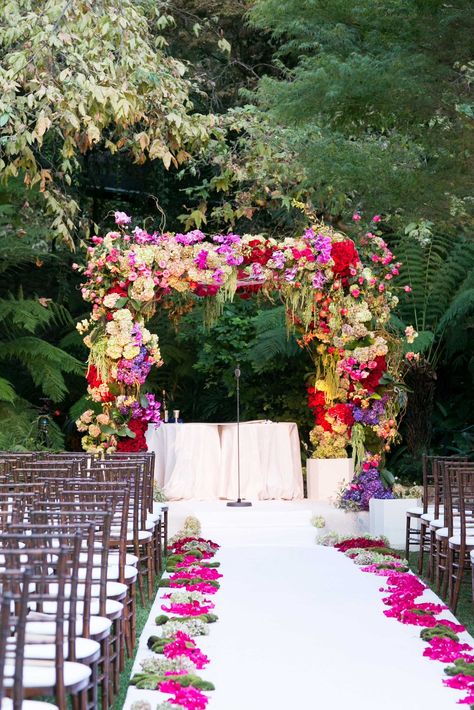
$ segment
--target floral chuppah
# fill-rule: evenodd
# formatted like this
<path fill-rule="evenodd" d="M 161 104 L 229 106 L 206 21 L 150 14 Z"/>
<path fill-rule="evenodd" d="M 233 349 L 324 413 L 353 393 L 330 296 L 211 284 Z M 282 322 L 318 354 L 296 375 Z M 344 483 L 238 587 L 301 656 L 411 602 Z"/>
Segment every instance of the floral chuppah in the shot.
<path fill-rule="evenodd" d="M 141 393 L 151 367 L 162 365 L 157 336 L 145 327 L 146 322 L 173 291 L 205 298 L 215 317 L 226 300 L 258 291 L 273 297 L 278 294 L 285 305 L 289 324 L 299 335 L 299 345 L 309 351 L 315 366 L 315 379 L 308 388 L 309 405 L 316 417 L 310 440 L 315 446 L 314 458 L 346 457 L 351 446 L 357 475 L 342 497 L 345 504 L 366 508 L 371 497 L 392 497 L 380 478 L 384 455 L 397 436 L 396 417 L 404 401 L 398 383 L 402 358 L 402 341 L 388 330 L 391 311 L 398 301 L 392 285 L 400 267 L 382 238 L 375 232 L 379 216 L 372 219 L 372 229 L 360 237 L 357 249 L 353 240 L 325 225 L 315 223 L 300 236 L 279 241 L 259 235 L 218 234 L 207 238 L 199 229 L 185 234 L 149 233 L 139 227 L 129 230 L 131 218 L 118 211 L 115 216 L 118 229 L 103 237 L 95 236 L 88 248 L 82 296 L 93 305 L 91 316 L 77 325 L 89 349 L 88 392 L 93 405 L 78 420 L 85 450 L 100 454 L 117 450 L 145 450 L 144 433 L 149 422 L 160 421 L 159 405 L 151 394 Z"/>

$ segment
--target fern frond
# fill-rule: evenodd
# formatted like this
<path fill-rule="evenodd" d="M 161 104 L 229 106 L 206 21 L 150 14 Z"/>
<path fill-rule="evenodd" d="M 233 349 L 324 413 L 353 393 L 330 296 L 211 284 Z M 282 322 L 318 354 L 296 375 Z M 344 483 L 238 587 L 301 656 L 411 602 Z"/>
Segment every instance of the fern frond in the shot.
<path fill-rule="evenodd" d="M 462 325 L 462 323 L 467 316 L 474 314 L 474 288 L 471 288 L 464 291 L 461 291 L 454 299 L 438 323 L 437 334 L 443 333 L 446 328 L 454 328 Z"/>
<path fill-rule="evenodd" d="M 5 402 L 13 403 L 15 399 L 16 394 L 14 389 L 11 383 L 7 380 L 3 378 L 0 378 L 0 401 Z"/>
<path fill-rule="evenodd" d="M 298 353 L 299 349 L 294 338 L 293 334 L 288 334 L 286 325 L 285 311 L 283 305 L 272 309 L 262 311 L 253 318 L 256 330 L 256 336 L 250 343 L 248 349 L 249 358 L 257 372 L 264 369 L 264 365 L 277 356 L 290 357 Z"/>
<path fill-rule="evenodd" d="M 409 281 L 413 291 L 408 298 L 401 300 L 398 309 L 398 315 L 403 322 L 415 325 L 418 331 L 437 331 L 438 325 L 448 310 L 453 299 L 464 290 L 474 268 L 474 244 L 464 239 L 454 240 L 444 235 L 432 234 L 431 243 L 426 247 L 422 247 L 417 241 L 405 236 L 394 245 L 394 250 L 403 263 L 403 282 Z"/>
<path fill-rule="evenodd" d="M 37 437 L 37 424 L 38 412 L 30 403 L 23 399 L 17 398 L 13 404 L 0 402 L 0 420 L 3 424 L 0 428 L 0 450 L 20 451 L 23 450 L 34 450 L 38 448 Z M 64 447 L 64 438 L 60 429 L 54 421 L 50 421 L 49 434 L 51 448 L 56 449 L 60 449 Z"/>
<path fill-rule="evenodd" d="M 83 375 L 85 371 L 85 365 L 69 354 L 53 345 L 33 336 L 23 336 L 9 342 L 0 343 L 0 359 L 15 359 L 20 361 L 29 372 L 36 386 L 40 387 L 46 396 L 55 401 L 61 401 L 67 393 L 67 386 L 61 373 L 65 372 Z"/>

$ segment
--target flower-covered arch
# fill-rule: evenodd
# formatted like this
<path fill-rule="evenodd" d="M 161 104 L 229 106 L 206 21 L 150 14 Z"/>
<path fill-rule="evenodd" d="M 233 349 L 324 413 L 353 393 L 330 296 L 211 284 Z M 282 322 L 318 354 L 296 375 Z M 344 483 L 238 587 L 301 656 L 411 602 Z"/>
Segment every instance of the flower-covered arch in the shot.
<path fill-rule="evenodd" d="M 308 403 L 316 418 L 310 436 L 316 458 L 345 457 L 351 449 L 356 465 L 356 478 L 343 495 L 346 503 L 366 507 L 371 497 L 391 497 L 391 491 L 383 485 L 380 475 L 384 456 L 397 437 L 396 417 L 404 403 L 398 383 L 402 358 L 401 340 L 389 330 L 390 313 L 399 300 L 392 285 L 400 266 L 377 230 L 378 215 L 372 219 L 371 230 L 362 235 L 357 245 L 345 235 L 324 224 L 314 222 L 300 236 L 278 240 L 259 235 L 218 234 L 207 238 L 199 229 L 183 234 L 148 232 L 138 227 L 130 229 L 131 218 L 121 212 L 116 213 L 117 230 L 92 238 L 93 245 L 87 248 L 87 265 L 81 268 L 86 278 L 82 288 L 83 299 L 92 304 L 91 316 L 77 325 L 89 350 L 88 395 L 93 404 L 77 421 L 85 450 L 98 454 L 115 451 L 146 450 L 145 432 L 149 422 L 160 422 L 160 404 L 143 388 L 151 368 L 162 364 L 157 335 L 149 331 L 145 325 L 163 299 L 174 291 L 205 298 L 216 311 L 237 294 L 260 291 L 271 297 L 279 296 L 285 305 L 288 323 L 297 333 L 299 346 L 309 351 L 315 367 L 314 379 L 308 387 Z"/>

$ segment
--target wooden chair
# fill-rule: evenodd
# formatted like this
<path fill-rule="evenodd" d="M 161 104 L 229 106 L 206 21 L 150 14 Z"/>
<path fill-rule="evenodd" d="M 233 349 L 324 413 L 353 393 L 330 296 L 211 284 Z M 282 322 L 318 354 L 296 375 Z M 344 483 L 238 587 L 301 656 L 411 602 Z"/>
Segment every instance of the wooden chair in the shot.
<path fill-rule="evenodd" d="M 26 553 L 24 549 L 2 549 L 2 557 L 5 564 L 0 574 L 2 593 L 11 595 L 13 611 L 8 622 L 9 630 L 15 628 L 15 636 L 8 636 L 6 659 L 4 669 L 4 686 L 8 695 L 13 696 L 21 689 L 25 698 L 54 695 L 59 710 L 67 710 L 67 696 L 76 697 L 81 707 L 86 707 L 86 696 L 91 670 L 88 666 L 75 660 L 76 645 L 75 619 L 65 614 L 65 598 L 64 589 L 68 565 L 72 561 L 71 548 L 59 548 L 55 554 L 55 571 L 52 575 L 50 552 L 42 548 L 29 547 Z M 55 601 L 56 611 L 54 617 L 34 611 L 35 621 L 30 623 L 32 605 L 39 609 L 44 601 Z M 49 585 L 53 579 L 57 586 L 53 597 L 49 591 Z M 16 662 L 16 656 L 25 658 L 22 665 Z M 51 643 L 51 633 L 44 633 L 52 626 L 54 630 Z M 28 560 L 24 567 L 25 555 Z"/>

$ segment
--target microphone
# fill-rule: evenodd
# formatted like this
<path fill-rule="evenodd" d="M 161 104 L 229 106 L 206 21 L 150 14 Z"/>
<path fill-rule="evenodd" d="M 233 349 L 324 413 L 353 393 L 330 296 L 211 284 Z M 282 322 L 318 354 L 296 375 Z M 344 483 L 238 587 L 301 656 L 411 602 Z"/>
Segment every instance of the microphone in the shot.
<path fill-rule="evenodd" d="M 241 375 L 240 365 L 238 363 L 237 366 L 234 372 L 236 379 L 239 379 Z"/>

